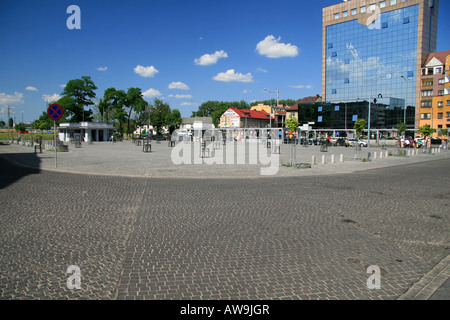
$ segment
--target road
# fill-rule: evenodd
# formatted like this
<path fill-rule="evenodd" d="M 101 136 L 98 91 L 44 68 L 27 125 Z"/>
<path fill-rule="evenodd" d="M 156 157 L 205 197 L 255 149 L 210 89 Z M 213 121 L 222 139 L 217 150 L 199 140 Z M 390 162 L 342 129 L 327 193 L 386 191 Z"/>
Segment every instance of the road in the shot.
<path fill-rule="evenodd" d="M 44 171 L 16 166 L 0 157 L 0 220 L 0 299 L 307 299 L 368 299 L 393 300 L 402 295 L 449 253 L 450 160 L 446 159 L 340 175 L 241 179 L 171 179 L 100 176 Z M 80 269 L 80 289 L 67 289 L 68 267 L 75 265 Z M 377 265 L 381 272 L 380 289 L 369 289 L 367 267 Z"/>

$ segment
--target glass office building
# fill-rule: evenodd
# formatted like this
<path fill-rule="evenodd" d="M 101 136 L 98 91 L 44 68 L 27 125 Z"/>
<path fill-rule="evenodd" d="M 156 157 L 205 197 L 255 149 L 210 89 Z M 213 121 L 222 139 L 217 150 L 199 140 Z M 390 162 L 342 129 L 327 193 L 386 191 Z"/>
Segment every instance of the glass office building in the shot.
<path fill-rule="evenodd" d="M 417 127 L 417 115 L 420 108 L 420 72 L 424 56 L 436 50 L 438 0 L 388 0 L 384 1 L 374 0 L 350 0 L 324 9 L 323 40 L 323 100 L 333 104 L 341 104 L 366 101 L 377 99 L 377 104 L 391 110 L 404 110 L 406 101 L 407 109 L 401 122 L 406 119 L 409 128 Z M 393 112 L 378 112 L 375 107 L 371 114 L 373 124 L 391 123 L 392 119 L 385 120 L 376 118 Z M 366 110 L 357 113 L 367 119 L 368 103 L 359 103 Z M 345 118 L 356 119 L 351 114 Z M 416 116 L 405 116 L 415 114 Z"/>

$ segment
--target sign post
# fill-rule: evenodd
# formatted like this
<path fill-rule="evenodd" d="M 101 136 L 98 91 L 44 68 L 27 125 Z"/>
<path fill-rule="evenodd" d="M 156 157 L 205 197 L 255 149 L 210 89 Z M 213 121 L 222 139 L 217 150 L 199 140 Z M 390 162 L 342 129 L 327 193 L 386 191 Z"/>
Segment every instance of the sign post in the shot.
<path fill-rule="evenodd" d="M 54 120 L 54 138 L 55 158 L 55 167 L 57 167 L 57 145 L 56 126 L 56 121 L 60 120 L 62 118 L 63 114 L 63 109 L 60 105 L 56 104 L 53 104 L 48 107 L 47 113 L 50 119 Z"/>

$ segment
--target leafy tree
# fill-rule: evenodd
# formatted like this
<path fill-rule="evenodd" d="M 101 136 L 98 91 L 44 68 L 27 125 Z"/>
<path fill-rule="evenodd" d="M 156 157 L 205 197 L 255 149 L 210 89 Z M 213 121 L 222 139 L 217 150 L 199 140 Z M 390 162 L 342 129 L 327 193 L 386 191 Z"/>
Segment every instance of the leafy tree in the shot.
<path fill-rule="evenodd" d="M 427 138 L 431 136 L 434 131 L 429 124 L 427 124 L 419 128 L 419 132 L 423 137 Z"/>
<path fill-rule="evenodd" d="M 400 123 L 397 125 L 397 129 L 400 135 L 403 136 L 405 134 L 407 127 L 405 123 Z"/>
<path fill-rule="evenodd" d="M 150 106 L 150 113 L 151 125 L 155 128 L 157 135 L 163 134 L 162 133 L 162 131 L 163 127 L 167 125 L 167 118 L 168 120 L 170 113 L 171 115 L 171 110 L 169 104 L 165 103 L 161 100 L 155 98 L 152 106 Z"/>
<path fill-rule="evenodd" d="M 2 127 L 6 125 L 7 124 L 3 121 L 0 121 L 0 127 Z"/>
<path fill-rule="evenodd" d="M 19 123 L 14 126 L 16 127 L 14 127 L 17 132 L 22 132 L 26 130 L 26 128 L 25 124 L 21 123 Z"/>
<path fill-rule="evenodd" d="M 290 118 L 285 121 L 285 125 L 291 130 L 289 131 L 295 132 L 298 128 L 299 127 L 299 123 L 297 119 L 291 114 Z"/>
<path fill-rule="evenodd" d="M 70 116 L 70 122 L 92 121 L 92 111 L 90 110 L 85 111 L 84 108 L 95 103 L 91 100 L 96 97 L 95 91 L 97 88 L 94 83 L 89 76 L 84 76 L 80 79 L 70 80 L 65 87 L 62 93 L 62 97 L 57 103 L 63 107 L 68 116 Z"/>
<path fill-rule="evenodd" d="M 442 135 L 448 137 L 448 129 L 441 129 L 441 131 Z"/>
<path fill-rule="evenodd" d="M 134 111 L 138 113 L 144 112 L 148 106 L 148 102 L 144 100 L 142 92 L 140 88 L 129 88 L 125 96 L 123 101 L 123 105 L 127 114 L 127 133 L 131 133 L 133 131 L 130 126 L 131 116 L 132 112 Z"/>
<path fill-rule="evenodd" d="M 356 121 L 355 120 L 354 128 L 356 131 L 358 139 L 359 138 L 364 130 L 366 124 L 366 120 L 361 118 Z"/>
<path fill-rule="evenodd" d="M 167 117 L 166 120 L 170 135 L 177 129 L 179 128 L 182 122 L 181 114 L 179 110 L 178 109 L 174 109 Z"/>

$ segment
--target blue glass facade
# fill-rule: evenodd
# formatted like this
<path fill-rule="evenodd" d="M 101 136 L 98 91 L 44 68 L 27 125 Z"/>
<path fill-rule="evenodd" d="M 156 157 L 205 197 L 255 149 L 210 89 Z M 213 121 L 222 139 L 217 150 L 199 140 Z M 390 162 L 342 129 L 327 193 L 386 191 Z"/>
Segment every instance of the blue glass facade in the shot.
<path fill-rule="evenodd" d="M 408 106 L 416 106 L 416 81 L 417 73 L 419 5 L 413 5 L 404 8 L 382 13 L 374 23 L 368 26 L 355 20 L 334 24 L 326 27 L 326 88 L 326 101 L 333 103 L 368 100 L 370 98 L 377 98 L 380 93 L 384 97 L 380 102 L 392 108 L 404 108 L 405 96 Z"/>

